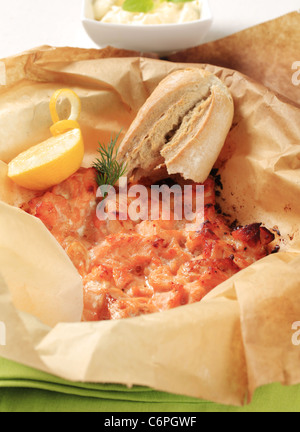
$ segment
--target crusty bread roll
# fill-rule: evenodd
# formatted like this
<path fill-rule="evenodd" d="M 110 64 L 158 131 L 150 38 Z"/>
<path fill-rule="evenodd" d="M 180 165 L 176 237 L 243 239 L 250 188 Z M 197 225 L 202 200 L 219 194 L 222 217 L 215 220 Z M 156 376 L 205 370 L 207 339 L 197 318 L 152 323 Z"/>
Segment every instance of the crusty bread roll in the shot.
<path fill-rule="evenodd" d="M 140 110 L 125 136 L 119 148 L 118 161 L 127 163 L 127 175 L 138 179 L 145 175 L 150 175 L 157 167 L 165 165 L 169 175 L 176 174 L 181 174 L 185 180 L 191 180 L 201 183 L 207 179 L 220 153 L 233 121 L 234 107 L 233 100 L 227 87 L 214 75 L 204 70 L 196 68 L 188 68 L 171 73 L 162 81 L 147 100 Z"/>

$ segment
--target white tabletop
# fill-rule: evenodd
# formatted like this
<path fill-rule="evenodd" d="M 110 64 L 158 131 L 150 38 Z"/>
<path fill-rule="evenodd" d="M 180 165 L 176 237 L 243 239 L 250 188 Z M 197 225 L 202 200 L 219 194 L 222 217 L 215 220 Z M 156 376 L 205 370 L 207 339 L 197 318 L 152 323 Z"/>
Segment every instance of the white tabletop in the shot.
<path fill-rule="evenodd" d="M 42 45 L 61 46 L 68 46 L 84 48 L 95 48 L 96 46 L 85 33 L 81 23 L 82 0 L 0 0 L 0 58 L 11 56 Z M 282 1 L 270 0 L 209 0 L 214 17 L 214 22 L 211 31 L 205 41 L 215 40 L 252 26 L 275 18 L 300 8 L 300 0 L 286 0 Z"/>

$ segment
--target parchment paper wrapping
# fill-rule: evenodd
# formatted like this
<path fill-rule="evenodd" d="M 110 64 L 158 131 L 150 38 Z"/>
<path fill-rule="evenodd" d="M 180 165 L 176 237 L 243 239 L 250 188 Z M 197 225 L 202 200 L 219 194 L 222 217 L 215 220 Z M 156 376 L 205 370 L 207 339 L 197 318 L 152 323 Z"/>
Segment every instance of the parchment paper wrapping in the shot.
<path fill-rule="evenodd" d="M 299 79 L 300 57 L 300 10 L 242 31 L 219 40 L 215 41 L 169 56 L 168 60 L 179 62 L 205 63 L 230 68 L 241 72 L 251 77 L 300 106 L 300 85 L 297 86 L 293 85 L 293 81 L 299 83 Z"/>
<path fill-rule="evenodd" d="M 238 72 L 214 66 L 201 65 L 218 75 L 230 87 L 235 103 L 235 116 L 233 126 L 217 164 L 224 187 L 220 203 L 223 209 L 240 223 L 261 222 L 280 231 L 282 236 L 281 252 L 270 256 L 241 272 L 212 291 L 202 302 L 165 312 L 126 320 L 91 323 L 76 322 L 80 305 L 78 280 L 71 264 L 60 247 L 38 221 L 14 208 L 12 204 L 19 202 L 25 193 L 11 184 L 6 176 L 7 162 L 20 151 L 48 137 L 51 120 L 48 108 L 49 99 L 55 90 L 63 86 L 72 87 L 82 99 L 83 110 L 80 121 L 86 146 L 84 166 L 89 166 L 100 140 L 104 142 L 121 129 L 125 132 L 142 104 L 166 74 L 187 65 L 143 58 L 94 58 L 95 52 L 82 51 L 43 48 L 6 61 L 7 86 L 0 88 L 0 191 L 0 230 L 0 320 L 6 324 L 8 345 L 0 347 L 0 356 L 76 381 L 104 382 L 148 386 L 159 390 L 192 396 L 226 404 L 240 405 L 249 399 L 258 386 L 277 381 L 288 385 L 300 383 L 300 347 L 292 343 L 293 323 L 300 320 L 300 245 L 299 226 L 300 204 L 300 109 L 284 102 L 269 90 Z M 62 301 L 58 313 L 44 316 L 38 305 L 39 301 L 55 310 Z M 20 295 L 25 286 L 30 301 Z"/>

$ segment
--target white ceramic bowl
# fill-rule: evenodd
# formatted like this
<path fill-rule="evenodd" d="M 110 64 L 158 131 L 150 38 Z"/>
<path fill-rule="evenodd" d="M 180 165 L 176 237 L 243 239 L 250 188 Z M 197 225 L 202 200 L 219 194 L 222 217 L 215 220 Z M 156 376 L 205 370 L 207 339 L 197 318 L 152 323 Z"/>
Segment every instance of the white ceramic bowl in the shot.
<path fill-rule="evenodd" d="M 83 0 L 82 17 L 82 23 L 89 37 L 100 47 L 112 46 L 117 48 L 124 49 L 133 50 L 141 52 L 151 52 L 163 55 L 197 46 L 201 43 L 208 32 L 211 26 L 213 19 L 208 0 L 202 0 L 202 15 L 201 19 L 193 22 L 179 24 L 139 25 L 101 23 L 94 18 L 93 5 L 93 0 Z"/>

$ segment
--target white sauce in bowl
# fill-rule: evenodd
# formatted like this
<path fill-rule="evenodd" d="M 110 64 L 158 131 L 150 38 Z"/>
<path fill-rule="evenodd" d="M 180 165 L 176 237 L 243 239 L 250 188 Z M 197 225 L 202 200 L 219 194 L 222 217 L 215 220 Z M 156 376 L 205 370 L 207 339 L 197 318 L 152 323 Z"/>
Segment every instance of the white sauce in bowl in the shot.
<path fill-rule="evenodd" d="M 127 12 L 121 8 L 125 0 L 95 0 L 94 5 L 94 11 L 95 19 L 101 22 L 119 24 L 146 25 L 169 24 L 192 22 L 200 19 L 202 12 L 202 5 L 201 0 L 196 0 L 183 3 L 176 3 L 164 1 L 156 1 L 153 11 L 146 13 Z"/>

